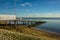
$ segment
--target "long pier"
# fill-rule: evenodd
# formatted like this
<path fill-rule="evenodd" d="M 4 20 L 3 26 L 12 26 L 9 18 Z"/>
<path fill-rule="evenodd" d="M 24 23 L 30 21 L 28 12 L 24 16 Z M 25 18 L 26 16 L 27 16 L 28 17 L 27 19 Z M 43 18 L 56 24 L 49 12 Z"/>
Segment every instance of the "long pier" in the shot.
<path fill-rule="evenodd" d="M 29 26 L 38 24 L 43 23 L 45 23 L 45 21 L 35 21 L 31 20 L 33 21 L 29 20 L 0 20 L 0 26 L 13 26 L 24 25 Z"/>

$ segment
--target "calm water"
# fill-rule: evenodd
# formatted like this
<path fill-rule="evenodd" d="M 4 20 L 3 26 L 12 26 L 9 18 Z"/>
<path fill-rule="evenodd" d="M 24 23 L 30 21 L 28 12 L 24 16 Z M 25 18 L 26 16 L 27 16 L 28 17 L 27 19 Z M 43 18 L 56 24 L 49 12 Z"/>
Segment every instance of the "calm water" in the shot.
<path fill-rule="evenodd" d="M 60 35 L 60 19 L 42 19 L 44 18 L 40 19 L 41 18 L 37 19 L 34 19 L 36 18 L 32 19 L 31 18 L 29 19 L 25 19 L 28 20 L 34 20 L 38 21 L 38 20 L 42 21 L 46 21 L 47 22 L 43 24 L 36 27 L 34 28 L 39 29 L 40 29 L 52 32 L 59 33 Z"/>

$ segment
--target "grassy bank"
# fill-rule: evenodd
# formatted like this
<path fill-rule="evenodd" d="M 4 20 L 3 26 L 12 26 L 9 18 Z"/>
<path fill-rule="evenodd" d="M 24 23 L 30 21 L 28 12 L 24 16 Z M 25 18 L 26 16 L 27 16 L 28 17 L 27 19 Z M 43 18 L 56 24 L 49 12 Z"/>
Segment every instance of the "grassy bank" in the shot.
<path fill-rule="evenodd" d="M 25 27 L 21 27 L 18 29 L 22 31 L 22 33 L 23 33 L 35 36 L 41 39 L 42 40 L 60 40 L 60 35 L 58 35 L 46 32 L 39 30 L 34 29 L 34 28 Z"/>
<path fill-rule="evenodd" d="M 6 30 L 19 33 L 24 34 L 24 35 L 22 36 L 26 37 L 24 36 L 25 35 L 29 35 L 31 35 L 25 38 L 28 38 L 27 40 L 29 40 L 30 37 L 30 40 L 32 40 L 31 36 L 32 37 L 33 37 L 33 40 L 41 40 L 39 39 L 44 40 L 60 40 L 60 35 L 58 35 L 46 32 L 39 30 L 37 30 L 33 28 L 31 28 L 21 25 L 22 26 L 17 26 L 16 29 L 12 27 L 7 27 L 9 26 L 5 27 L 2 27 L 0 28 Z M 20 38 L 19 35 L 18 37 Z M 22 38 L 24 40 L 23 37 Z M 13 33 L 12 32 L 12 34 L 13 34 Z M 35 38 L 37 39 L 34 39 Z"/>
<path fill-rule="evenodd" d="M 0 40 L 41 40 L 38 38 L 36 38 L 30 35 L 20 33 L 16 32 L 8 31 L 9 30 L 0 29 Z"/>

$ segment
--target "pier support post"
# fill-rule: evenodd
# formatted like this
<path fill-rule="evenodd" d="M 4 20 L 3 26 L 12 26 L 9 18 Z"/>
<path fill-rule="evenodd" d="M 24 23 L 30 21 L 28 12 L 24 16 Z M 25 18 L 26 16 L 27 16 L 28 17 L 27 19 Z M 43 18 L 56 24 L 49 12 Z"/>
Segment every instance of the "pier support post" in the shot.
<path fill-rule="evenodd" d="M 7 21 L 5 21 L 6 27 L 7 25 Z"/>
<path fill-rule="evenodd" d="M 14 28 L 16 28 L 16 19 L 14 22 Z"/>
<path fill-rule="evenodd" d="M 18 25 L 18 19 L 17 21 L 17 27 Z"/>

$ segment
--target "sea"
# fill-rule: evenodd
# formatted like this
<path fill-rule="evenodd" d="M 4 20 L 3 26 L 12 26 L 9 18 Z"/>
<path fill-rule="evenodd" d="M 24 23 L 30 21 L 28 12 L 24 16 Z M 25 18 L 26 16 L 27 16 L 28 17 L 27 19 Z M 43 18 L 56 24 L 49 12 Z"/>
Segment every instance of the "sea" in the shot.
<path fill-rule="evenodd" d="M 42 30 L 54 33 L 60 34 L 60 18 L 23 18 L 23 20 L 28 20 L 41 21 L 45 21 L 47 23 L 44 23 L 33 28 L 40 30 Z"/>

